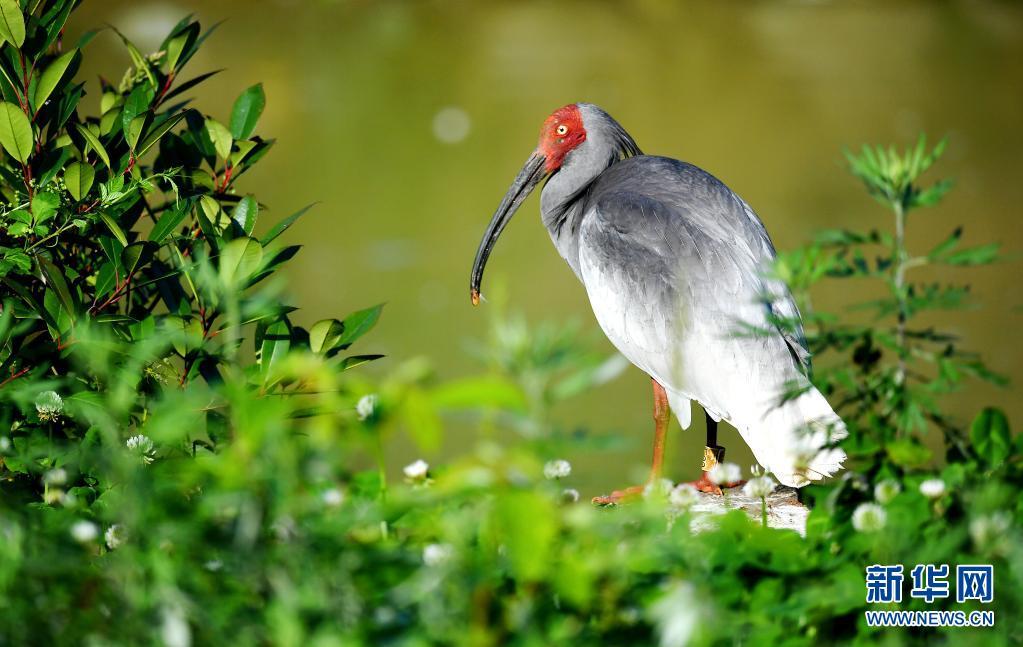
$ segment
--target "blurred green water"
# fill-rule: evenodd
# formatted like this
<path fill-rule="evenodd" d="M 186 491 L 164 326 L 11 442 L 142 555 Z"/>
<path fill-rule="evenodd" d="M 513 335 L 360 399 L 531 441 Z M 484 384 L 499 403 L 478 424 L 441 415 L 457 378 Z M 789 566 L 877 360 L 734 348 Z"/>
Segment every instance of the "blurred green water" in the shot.
<path fill-rule="evenodd" d="M 646 151 L 688 159 L 718 175 L 757 209 L 780 249 L 795 247 L 820 228 L 889 223 L 841 167 L 840 148 L 866 141 L 905 143 L 921 131 L 950 135 L 951 146 L 939 170 L 958 183 L 942 206 L 910 226 L 910 245 L 924 250 L 962 223 L 968 244 L 996 240 L 1017 251 L 1023 230 L 1020 152 L 1023 147 L 1023 6 L 998 2 L 703 3 L 385 2 L 88 0 L 70 30 L 113 24 L 150 50 L 182 15 L 194 11 L 207 25 L 228 18 L 190 65 L 191 74 L 226 67 L 220 78 L 197 94 L 199 108 L 225 119 L 235 94 L 256 81 L 264 82 L 269 99 L 260 131 L 280 141 L 269 157 L 239 187 L 258 196 L 278 218 L 314 199 L 322 202 L 290 237 L 306 246 L 291 268 L 293 298 L 311 321 L 387 300 L 385 316 L 366 348 L 400 358 L 426 354 L 447 378 L 477 370 L 465 351 L 467 339 L 486 336 L 487 312 L 468 306 L 468 270 L 482 230 L 519 165 L 534 145 L 541 121 L 552 109 L 579 99 L 599 103 L 620 120 Z M 488 269 L 487 284 L 505 284 L 510 306 L 535 319 L 579 319 L 610 352 L 591 318 L 583 290 L 557 255 L 539 223 L 534 197 L 504 235 Z M 555 412 L 563 426 L 622 432 L 636 441 L 621 454 L 572 456 L 578 485 L 601 490 L 643 476 L 650 425 L 649 381 L 633 368 L 620 378 Z M 939 319 L 1018 383 L 1023 377 L 1019 327 L 1023 299 L 1018 262 L 968 273 L 982 308 Z M 976 386 L 956 397 L 951 409 L 966 417 L 985 403 L 1001 404 L 1019 422 L 1023 406 L 1010 390 Z M 102 74 L 116 81 L 128 60 L 113 35 L 103 34 L 89 46 L 96 50 L 81 78 Z M 703 430 L 698 422 L 671 451 L 671 476 L 693 478 L 698 469 Z M 819 308 L 830 309 L 869 295 L 843 283 L 841 293 L 814 295 Z M 752 462 L 734 431 L 723 433 L 732 460 Z M 390 449 L 398 464 L 418 453 L 398 437 Z M 466 446 L 467 438 L 448 437 L 446 452 Z M 934 272 L 919 276 L 947 282 L 952 275 Z"/>

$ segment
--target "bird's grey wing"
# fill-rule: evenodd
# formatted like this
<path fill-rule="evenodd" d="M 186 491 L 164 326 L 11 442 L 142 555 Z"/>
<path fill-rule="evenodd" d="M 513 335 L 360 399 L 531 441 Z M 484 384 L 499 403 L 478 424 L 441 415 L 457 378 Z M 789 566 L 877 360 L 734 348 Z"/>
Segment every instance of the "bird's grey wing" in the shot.
<path fill-rule="evenodd" d="M 765 301 L 780 325 L 772 325 L 782 334 L 793 356 L 808 376 L 813 367 L 799 311 L 794 298 L 785 282 L 775 277 L 770 269 L 776 258 L 776 252 L 772 241 L 763 223 L 749 205 L 737 195 L 732 192 L 732 196 L 741 209 L 745 217 L 744 228 L 750 241 L 751 250 L 755 255 L 763 269 L 764 275 Z"/>
<path fill-rule="evenodd" d="M 694 165 L 669 158 L 646 156 L 626 160 L 614 166 L 602 176 L 594 190 L 595 202 L 623 189 L 638 195 L 647 196 L 667 207 L 669 226 L 690 228 L 689 232 L 677 232 L 683 239 L 701 234 L 713 249 L 727 249 L 733 260 L 758 276 L 759 298 L 774 316 L 775 322 L 766 322 L 766 328 L 778 331 L 789 346 L 790 352 L 805 372 L 809 370 L 810 358 L 797 306 L 787 286 L 770 274 L 775 257 L 775 248 L 765 227 L 750 206 L 713 175 Z M 776 325 L 777 319 L 788 323 L 781 326 Z M 752 261 L 752 269 L 746 265 Z"/>
<path fill-rule="evenodd" d="M 760 267 L 763 254 L 753 253 L 748 236 L 736 227 L 751 227 L 732 214 L 714 213 L 732 200 L 717 204 L 705 200 L 687 204 L 629 191 L 603 191 L 594 201 L 581 229 L 580 258 L 584 281 L 597 318 L 608 337 L 631 361 L 666 386 L 698 400 L 714 414 L 730 418 L 735 407 L 734 396 L 753 386 L 762 392 L 777 393 L 782 383 L 793 377 L 800 361 L 779 329 L 775 335 L 750 336 L 742 323 L 770 330 L 769 305 L 763 301 L 765 287 Z M 791 360 L 779 362 L 779 355 Z"/>

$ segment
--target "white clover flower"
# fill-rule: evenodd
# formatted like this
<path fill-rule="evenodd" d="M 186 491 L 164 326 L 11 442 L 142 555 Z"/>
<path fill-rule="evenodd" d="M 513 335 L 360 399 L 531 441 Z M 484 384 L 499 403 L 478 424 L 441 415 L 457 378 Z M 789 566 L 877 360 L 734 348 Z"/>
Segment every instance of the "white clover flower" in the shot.
<path fill-rule="evenodd" d="M 368 394 L 361 397 L 356 404 L 356 409 L 357 415 L 360 421 L 364 421 L 371 417 L 375 412 L 378 401 L 378 396 L 375 394 Z"/>
<path fill-rule="evenodd" d="M 886 479 L 876 484 L 874 490 L 874 496 L 878 503 L 883 504 L 887 504 L 897 496 L 901 492 L 902 488 L 899 482 L 891 479 Z"/>
<path fill-rule="evenodd" d="M 568 488 L 562 491 L 562 501 L 566 503 L 575 503 L 579 501 L 580 497 L 579 491 L 573 488 Z"/>
<path fill-rule="evenodd" d="M 107 528 L 104 534 L 104 541 L 109 550 L 113 550 L 117 549 L 125 543 L 127 539 L 127 534 L 122 525 L 116 523 Z"/>
<path fill-rule="evenodd" d="M 945 494 L 946 486 L 943 480 L 937 478 L 933 478 L 921 482 L 919 487 L 921 494 L 928 498 L 933 499 L 939 498 Z"/>
<path fill-rule="evenodd" d="M 426 566 L 433 567 L 440 565 L 448 561 L 453 556 L 453 550 L 451 546 L 447 544 L 440 544 L 434 543 L 424 547 L 422 556 L 423 562 Z"/>
<path fill-rule="evenodd" d="M 415 481 L 423 481 L 427 476 L 429 468 L 429 464 L 422 459 L 418 459 L 412 463 L 407 465 L 403 469 L 404 475 L 409 479 Z"/>
<path fill-rule="evenodd" d="M 682 510 L 688 509 L 699 501 L 699 494 L 696 488 L 689 484 L 679 484 L 671 490 L 668 497 L 669 503 L 672 507 Z"/>
<path fill-rule="evenodd" d="M 67 481 L 67 472 L 62 468 L 55 468 L 48 471 L 43 475 L 43 482 L 47 485 L 59 486 L 64 485 Z"/>
<path fill-rule="evenodd" d="M 730 484 L 741 480 L 741 469 L 736 463 L 716 463 L 707 474 L 710 481 L 716 485 L 721 486 Z"/>
<path fill-rule="evenodd" d="M 863 503 L 856 508 L 852 516 L 852 524 L 857 531 L 866 533 L 879 531 L 886 526 L 887 516 L 885 510 L 879 505 L 872 503 Z"/>
<path fill-rule="evenodd" d="M 155 457 L 154 443 L 148 436 L 140 434 L 127 438 L 126 446 L 129 450 L 135 453 L 139 456 L 143 463 L 148 464 L 152 463 Z"/>
<path fill-rule="evenodd" d="M 743 493 L 747 496 L 753 498 L 765 498 L 773 492 L 777 484 L 773 478 L 767 475 L 762 475 L 747 481 L 743 488 Z"/>
<path fill-rule="evenodd" d="M 330 507 L 336 507 L 341 505 L 344 500 L 344 492 L 338 488 L 331 488 L 326 490 L 321 494 L 321 498 L 324 504 Z"/>
<path fill-rule="evenodd" d="M 565 478 L 571 474 L 571 465 L 567 460 L 561 459 L 549 461 L 543 466 L 543 473 L 546 478 L 551 480 Z"/>
<path fill-rule="evenodd" d="M 993 546 L 997 546 L 1003 542 L 1011 527 L 1011 519 L 1009 515 L 1003 512 L 997 512 L 992 514 L 977 517 L 971 520 L 969 526 L 969 532 L 975 546 L 980 549 L 987 549 Z"/>
<path fill-rule="evenodd" d="M 48 422 L 57 420 L 60 416 L 64 406 L 62 398 L 55 391 L 45 391 L 38 394 L 35 400 L 35 406 L 39 417 L 41 421 Z"/>
<path fill-rule="evenodd" d="M 11 442 L 8 437 L 4 436 L 5 437 L 0 437 L 0 451 L 5 453 L 10 450 L 11 446 Z"/>
<path fill-rule="evenodd" d="M 690 644 L 702 618 L 706 617 L 708 610 L 704 608 L 694 586 L 688 582 L 683 581 L 673 584 L 666 594 L 649 608 L 648 614 L 658 629 L 660 647 L 685 647 Z"/>
<path fill-rule="evenodd" d="M 58 487 L 52 488 L 48 488 L 44 492 L 43 499 L 45 503 L 51 505 L 63 502 L 66 495 L 63 489 Z"/>
<path fill-rule="evenodd" d="M 670 479 L 664 478 L 660 478 L 646 484 L 642 493 L 645 498 L 655 494 L 665 496 L 669 495 L 674 485 Z"/>
<path fill-rule="evenodd" d="M 162 623 L 160 631 L 163 644 L 167 647 L 191 647 L 191 631 L 183 608 L 179 605 L 165 605 L 162 609 Z"/>
<path fill-rule="evenodd" d="M 99 528 L 95 523 L 85 520 L 78 520 L 71 526 L 70 533 L 75 540 L 81 543 L 87 543 L 96 539 L 99 533 Z"/>

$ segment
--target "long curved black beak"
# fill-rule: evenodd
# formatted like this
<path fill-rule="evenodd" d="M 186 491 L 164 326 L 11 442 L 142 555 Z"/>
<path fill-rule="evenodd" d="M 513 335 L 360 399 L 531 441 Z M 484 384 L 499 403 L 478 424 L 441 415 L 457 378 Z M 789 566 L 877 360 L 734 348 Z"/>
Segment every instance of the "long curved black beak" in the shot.
<path fill-rule="evenodd" d="M 521 169 L 496 211 L 487 228 L 477 251 L 471 273 L 470 284 L 471 300 L 474 305 L 478 305 L 480 300 L 480 288 L 484 269 L 490 254 L 504 228 L 522 203 L 530 194 L 537 185 L 547 174 L 545 167 L 546 159 L 539 151 L 534 151 Z"/>

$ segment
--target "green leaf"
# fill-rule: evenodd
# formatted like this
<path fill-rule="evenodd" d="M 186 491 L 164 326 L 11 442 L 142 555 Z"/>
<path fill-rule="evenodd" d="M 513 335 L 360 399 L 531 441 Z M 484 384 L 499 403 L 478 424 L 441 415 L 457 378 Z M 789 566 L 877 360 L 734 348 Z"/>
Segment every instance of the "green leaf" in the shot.
<path fill-rule="evenodd" d="M 178 64 L 182 54 L 186 49 L 190 49 L 195 42 L 199 34 L 200 27 L 198 23 L 192 23 L 183 29 L 167 44 L 165 61 L 168 69 L 175 72 L 179 69 Z"/>
<path fill-rule="evenodd" d="M 150 130 L 143 141 L 139 146 L 136 155 L 140 156 L 144 154 L 153 146 L 168 132 L 179 123 L 186 113 L 184 111 L 156 125 Z"/>
<path fill-rule="evenodd" d="M 204 205 L 205 199 L 209 196 L 202 196 L 200 200 L 200 206 L 194 209 L 195 216 L 203 235 L 214 249 L 219 249 L 221 239 L 218 233 L 217 229 L 207 216 Z"/>
<path fill-rule="evenodd" d="M 999 259 L 998 254 L 999 244 L 993 243 L 950 253 L 941 260 L 946 263 L 953 265 L 983 265 L 992 263 Z"/>
<path fill-rule="evenodd" d="M 44 191 L 36 194 L 31 203 L 31 210 L 35 224 L 38 225 L 52 218 L 56 212 L 60 204 L 60 200 L 59 196 L 48 191 Z"/>
<path fill-rule="evenodd" d="M 219 202 L 209 195 L 201 195 L 199 202 L 201 208 L 209 222 L 218 228 L 222 228 L 221 219 L 222 208 Z"/>
<path fill-rule="evenodd" d="M 155 95 L 153 88 L 148 85 L 138 85 L 131 92 L 125 102 L 120 117 L 125 138 L 129 145 L 134 149 L 139 137 L 147 115 Z"/>
<path fill-rule="evenodd" d="M 354 368 L 363 364 L 383 358 L 385 355 L 377 354 L 368 354 L 366 355 L 358 355 L 345 357 L 338 365 L 339 370 L 344 371 Z"/>
<path fill-rule="evenodd" d="M 269 326 L 264 333 L 260 347 L 260 356 L 259 360 L 261 371 L 267 377 L 273 367 L 288 351 L 290 347 L 291 332 L 286 320 L 278 320 Z"/>
<path fill-rule="evenodd" d="M 230 123 L 230 129 L 232 136 L 236 139 L 247 139 L 252 135 L 259 118 L 265 107 L 266 100 L 262 84 L 257 84 L 246 89 L 237 99 L 233 107 Z"/>
<path fill-rule="evenodd" d="M 139 85 L 134 88 L 125 101 L 122 113 L 122 127 L 127 128 L 128 124 L 139 115 L 146 113 L 149 109 L 155 94 L 151 87 L 145 85 Z"/>
<path fill-rule="evenodd" d="M 100 217 L 114 236 L 120 242 L 122 246 L 127 246 L 128 244 L 127 238 L 124 232 L 112 216 L 105 212 L 101 212 Z"/>
<path fill-rule="evenodd" d="M 225 160 L 229 158 L 233 141 L 231 134 L 224 125 L 213 119 L 207 118 L 205 122 L 205 129 L 219 157 Z"/>
<path fill-rule="evenodd" d="M 233 240 L 226 244 L 220 252 L 219 265 L 219 271 L 222 282 L 225 286 L 234 287 L 245 281 L 258 269 L 263 257 L 263 249 L 259 242 L 253 238 L 244 237 Z"/>
<path fill-rule="evenodd" d="M 215 75 L 223 71 L 222 69 L 206 73 L 200 75 L 176 86 L 163 96 L 163 101 L 165 102 L 178 95 L 183 93 L 200 84 Z"/>
<path fill-rule="evenodd" d="M 13 44 L 17 49 L 23 45 L 26 36 L 24 17 L 19 4 L 16 0 L 0 0 L 0 37 Z"/>
<path fill-rule="evenodd" d="M 34 140 L 32 128 L 28 118 L 19 106 L 5 101 L 0 103 L 0 143 L 9 154 L 23 164 L 26 163 L 32 151 Z"/>
<path fill-rule="evenodd" d="M 77 309 L 75 300 L 62 272 L 49 260 L 43 257 L 37 257 L 39 265 L 49 287 L 55 292 L 61 306 L 73 321 Z"/>
<path fill-rule="evenodd" d="M 316 322 L 309 330 L 309 335 L 310 349 L 315 353 L 324 353 L 335 347 L 342 334 L 344 329 L 342 323 L 336 319 L 328 319 Z"/>
<path fill-rule="evenodd" d="M 56 59 L 45 69 L 40 77 L 35 90 L 35 105 L 37 110 L 41 108 L 57 86 L 67 70 L 72 61 L 78 55 L 78 50 L 71 50 Z"/>
<path fill-rule="evenodd" d="M 77 127 L 79 134 L 85 139 L 87 143 L 97 154 L 107 167 L 108 169 L 112 170 L 108 154 L 104 147 L 96 135 L 84 125 L 79 124 Z"/>
<path fill-rule="evenodd" d="M 251 235 L 255 224 L 259 209 L 258 203 L 251 195 L 247 195 L 239 201 L 232 213 L 232 218 L 247 235 Z"/>
<path fill-rule="evenodd" d="M 97 273 L 95 287 L 95 292 L 97 297 L 103 297 L 112 291 L 115 285 L 115 265 L 108 261 L 102 264 Z"/>
<path fill-rule="evenodd" d="M 152 247 L 152 243 L 147 241 L 139 241 L 126 246 L 121 253 L 121 261 L 126 277 L 131 276 L 136 270 L 144 256 L 148 259 L 148 254 Z"/>
<path fill-rule="evenodd" d="M 496 547 L 503 545 L 513 575 L 520 581 L 537 581 L 542 579 L 552 567 L 556 567 L 556 560 L 551 559 L 551 552 L 558 530 L 555 506 L 549 498 L 532 491 L 510 491 L 495 500 L 492 515 L 492 524 L 496 535 L 493 539 Z"/>
<path fill-rule="evenodd" d="M 69 192 L 76 201 L 80 201 L 87 195 L 93 184 L 95 176 L 95 170 L 90 164 L 78 162 L 74 162 L 67 167 L 64 174 L 65 186 Z"/>
<path fill-rule="evenodd" d="M 146 117 L 145 115 L 140 115 L 131 120 L 131 122 L 124 128 L 124 137 L 130 148 L 133 150 L 135 149 L 142 131 L 145 125 Z"/>
<path fill-rule="evenodd" d="M 890 459 L 898 465 L 909 468 L 914 468 L 919 467 L 929 462 L 932 458 L 932 454 L 930 450 L 915 440 L 910 438 L 903 438 L 888 443 L 885 449 Z"/>
<path fill-rule="evenodd" d="M 348 347 L 372 328 L 378 320 L 384 304 L 379 304 L 369 308 L 358 311 L 349 315 L 342 321 L 343 331 L 335 346 L 335 347 L 343 349 Z"/>
<path fill-rule="evenodd" d="M 929 252 L 928 257 L 933 260 L 938 259 L 954 249 L 958 244 L 962 235 L 962 227 L 957 227 L 945 240 L 936 246 Z"/>
<path fill-rule="evenodd" d="M 255 148 L 256 144 L 254 141 L 248 140 L 235 140 L 235 146 L 236 150 L 232 153 L 230 160 L 231 166 L 235 167 L 239 165 L 249 153 Z"/>
<path fill-rule="evenodd" d="M 987 462 L 987 467 L 992 468 L 1001 464 L 1010 456 L 1012 445 L 1012 439 L 1008 421 L 1006 415 L 999 408 L 987 407 L 980 412 L 971 424 L 970 436 L 973 447 L 980 458 Z"/>
<path fill-rule="evenodd" d="M 172 232 L 178 228 L 189 212 L 191 205 L 189 201 L 181 201 L 176 207 L 165 210 L 150 233 L 148 239 L 153 242 L 160 243 Z"/>
<path fill-rule="evenodd" d="M 0 275 L 6 274 L 12 269 L 18 270 L 18 273 L 25 274 L 29 273 L 32 265 L 30 256 L 20 249 L 6 248 L 3 251 L 2 260 L 0 260 Z"/>
<path fill-rule="evenodd" d="M 261 238 L 260 242 L 265 246 L 267 245 L 278 237 L 291 226 L 315 204 L 314 203 L 304 207 L 295 213 L 279 222 L 265 235 Z"/>

